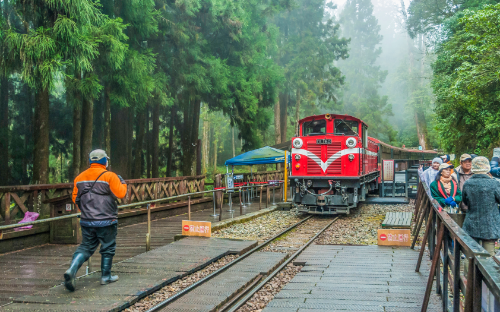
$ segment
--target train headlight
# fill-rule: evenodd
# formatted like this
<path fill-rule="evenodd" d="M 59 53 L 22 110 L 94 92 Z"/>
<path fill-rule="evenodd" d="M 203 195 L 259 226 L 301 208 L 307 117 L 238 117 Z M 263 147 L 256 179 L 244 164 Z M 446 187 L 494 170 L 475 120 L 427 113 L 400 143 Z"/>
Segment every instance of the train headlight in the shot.
<path fill-rule="evenodd" d="M 352 162 L 354 159 L 354 155 L 353 154 L 349 154 L 348 157 L 348 159 Z"/>
<path fill-rule="evenodd" d="M 311 180 L 307 180 L 306 185 L 308 186 L 306 187 L 311 187 L 312 185 L 312 181 Z"/>
<path fill-rule="evenodd" d="M 296 148 L 301 148 L 303 145 L 303 141 L 299 138 L 295 138 L 292 143 L 293 147 Z"/>
<path fill-rule="evenodd" d="M 301 157 L 300 154 L 296 154 L 295 156 L 295 160 L 298 161 L 302 158 Z"/>
<path fill-rule="evenodd" d="M 296 164 L 295 166 L 296 170 L 300 169 L 300 164 Z"/>
<path fill-rule="evenodd" d="M 346 141 L 346 143 L 347 147 L 352 148 L 356 147 L 357 141 L 354 137 L 349 137 Z"/>

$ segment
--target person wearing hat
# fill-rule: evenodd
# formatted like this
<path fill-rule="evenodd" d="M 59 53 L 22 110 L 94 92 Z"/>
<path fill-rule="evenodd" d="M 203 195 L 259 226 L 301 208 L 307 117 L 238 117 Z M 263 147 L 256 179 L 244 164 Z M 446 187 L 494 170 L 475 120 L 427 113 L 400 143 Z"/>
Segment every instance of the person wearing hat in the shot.
<path fill-rule="evenodd" d="M 457 183 L 451 176 L 451 170 L 453 169 L 453 165 L 446 163 L 444 163 L 439 166 L 439 171 L 436 177 L 435 181 L 432 182 L 430 188 L 432 197 L 438 201 L 439 205 L 449 212 L 456 213 L 458 209 L 458 205 L 462 200 L 462 195 Z"/>
<path fill-rule="evenodd" d="M 428 187 L 430 188 L 431 183 L 434 181 L 439 171 L 439 167 L 443 162 L 441 158 L 437 157 L 432 160 L 432 162 L 431 166 L 427 169 L 425 171 L 421 172 L 421 168 L 419 169 L 420 177 L 421 181 L 427 184 Z"/>
<path fill-rule="evenodd" d="M 457 182 L 452 178 L 451 174 L 451 170 L 454 166 L 443 162 L 443 164 L 439 165 L 439 169 L 435 179 L 431 184 L 430 188 L 432 197 L 439 203 L 439 205 L 449 212 L 456 212 L 458 209 L 458 205 L 462 200 L 462 193 L 459 188 Z"/>
<path fill-rule="evenodd" d="M 463 200 L 468 208 L 462 228 L 472 237 L 477 241 L 492 255 L 494 255 L 495 241 L 500 238 L 500 215 L 498 209 L 500 202 L 500 183 L 488 175 L 491 169 L 488 159 L 482 156 L 478 156 L 472 160 L 472 171 L 474 174 L 463 184 Z"/>
<path fill-rule="evenodd" d="M 493 157 L 490 163 L 490 168 L 491 166 L 490 173 L 494 178 L 500 178 L 500 171 L 499 158 L 497 157 Z"/>
<path fill-rule="evenodd" d="M 75 291 L 75 277 L 78 270 L 89 257 L 93 255 L 100 242 L 100 252 L 102 257 L 101 264 L 101 284 L 104 285 L 118 280 L 118 276 L 111 276 L 112 259 L 115 253 L 118 217 L 117 198 L 124 198 L 127 192 L 127 187 L 126 183 L 122 177 L 107 170 L 109 158 L 104 150 L 96 149 L 89 154 L 90 168 L 79 174 L 75 179 L 72 199 L 81 211 L 81 219 L 80 223 L 82 232 L 82 242 L 75 252 L 69 269 L 64 273 L 65 287 L 71 291 Z"/>

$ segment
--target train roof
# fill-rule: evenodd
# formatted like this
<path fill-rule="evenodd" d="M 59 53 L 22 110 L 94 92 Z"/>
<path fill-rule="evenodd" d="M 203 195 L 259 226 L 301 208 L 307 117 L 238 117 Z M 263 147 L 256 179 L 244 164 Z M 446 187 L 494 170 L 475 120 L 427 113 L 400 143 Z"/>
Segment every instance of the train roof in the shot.
<path fill-rule="evenodd" d="M 349 120 L 353 120 L 358 121 L 366 125 L 366 123 L 360 119 L 346 114 L 329 114 L 333 119 L 338 118 L 346 119 Z M 320 119 L 324 119 L 326 114 L 322 114 L 320 115 L 315 115 L 309 116 L 299 120 L 299 123 L 303 123 L 305 121 L 315 120 Z"/>
<path fill-rule="evenodd" d="M 431 153 L 438 154 L 436 151 L 432 150 L 421 150 L 402 148 L 393 146 L 383 142 L 375 138 L 369 136 L 369 139 L 386 147 L 395 150 L 408 152 L 415 153 Z"/>

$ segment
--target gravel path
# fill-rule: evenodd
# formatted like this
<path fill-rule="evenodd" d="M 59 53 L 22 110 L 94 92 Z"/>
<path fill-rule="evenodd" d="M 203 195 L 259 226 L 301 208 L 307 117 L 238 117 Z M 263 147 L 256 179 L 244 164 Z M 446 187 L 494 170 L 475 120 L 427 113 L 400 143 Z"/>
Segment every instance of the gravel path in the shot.
<path fill-rule="evenodd" d="M 210 274 L 215 271 L 224 266 L 238 257 L 237 255 L 230 255 L 220 259 L 203 269 L 185 277 L 171 284 L 164 287 L 156 292 L 134 304 L 133 306 L 125 310 L 127 312 L 140 312 L 145 311 L 149 309 L 164 300 L 170 297 L 185 288 L 193 284 L 199 280 Z"/>
<path fill-rule="evenodd" d="M 212 237 L 238 239 L 264 241 L 268 239 L 301 220 L 306 217 L 295 212 L 287 211 L 275 211 L 244 223 L 236 224 L 212 233 Z"/>
<path fill-rule="evenodd" d="M 405 205 L 388 205 L 362 204 L 356 209 L 352 211 L 353 213 L 342 217 L 331 227 L 318 237 L 315 244 L 331 244 L 354 245 L 377 245 L 377 228 L 379 230 L 387 212 L 414 212 L 414 207 L 409 204 Z"/>

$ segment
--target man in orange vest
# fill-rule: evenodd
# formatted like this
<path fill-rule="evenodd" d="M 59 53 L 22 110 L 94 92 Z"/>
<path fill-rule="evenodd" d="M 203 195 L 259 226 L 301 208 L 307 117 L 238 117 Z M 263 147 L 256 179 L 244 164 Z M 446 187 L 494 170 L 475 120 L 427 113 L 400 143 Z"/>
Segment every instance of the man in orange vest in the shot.
<path fill-rule="evenodd" d="M 78 270 L 89 257 L 92 256 L 99 244 L 101 244 L 100 252 L 102 257 L 101 264 L 101 284 L 104 285 L 118 280 L 118 276 L 111 276 L 112 259 L 115 254 L 118 217 L 118 211 L 116 199 L 125 197 L 127 191 L 127 187 L 126 183 L 121 176 L 106 170 L 109 158 L 104 150 L 96 149 L 89 154 L 90 168 L 78 175 L 74 181 L 73 200 L 79 208 L 81 212 L 81 216 L 82 242 L 75 252 L 70 267 L 64 274 L 65 286 L 68 290 L 75 291 L 75 277 Z"/>

